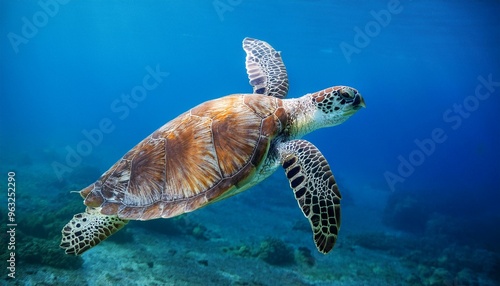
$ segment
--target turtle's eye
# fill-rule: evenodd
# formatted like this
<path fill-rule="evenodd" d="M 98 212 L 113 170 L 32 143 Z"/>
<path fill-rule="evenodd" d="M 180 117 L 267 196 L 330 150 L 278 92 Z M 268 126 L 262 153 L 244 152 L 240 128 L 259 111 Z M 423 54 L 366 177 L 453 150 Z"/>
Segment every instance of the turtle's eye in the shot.
<path fill-rule="evenodd" d="M 345 99 L 353 99 L 355 97 L 355 93 L 354 90 L 347 88 L 343 88 L 340 92 L 340 96 Z"/>

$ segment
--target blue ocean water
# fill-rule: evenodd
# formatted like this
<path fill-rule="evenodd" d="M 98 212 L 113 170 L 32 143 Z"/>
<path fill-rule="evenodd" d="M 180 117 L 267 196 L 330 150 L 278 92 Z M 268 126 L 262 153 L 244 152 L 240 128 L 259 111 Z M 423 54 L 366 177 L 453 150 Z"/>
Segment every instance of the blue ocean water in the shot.
<path fill-rule="evenodd" d="M 250 93 L 241 42 L 244 37 L 263 39 L 281 52 L 290 78 L 290 97 L 296 97 L 336 85 L 346 85 L 358 88 L 368 105 L 342 125 L 317 131 L 305 137 L 321 150 L 330 163 L 345 197 L 380 210 L 388 228 L 411 233 L 427 230 L 435 214 L 442 215 L 463 229 L 452 234 L 450 244 L 470 243 L 469 247 L 488 250 L 494 255 L 496 271 L 500 271 L 499 241 L 500 159 L 500 128 L 498 122 L 500 107 L 500 1 L 412 1 L 408 0 L 346 1 L 250 1 L 246 0 L 182 1 L 78 1 L 60 0 L 16 1 L 0 2 L 0 109 L 0 178 L 2 193 L 7 194 L 7 172 L 15 170 L 18 180 L 18 213 L 33 211 L 29 198 L 53 200 L 62 206 L 65 200 L 79 200 L 78 196 L 62 197 L 77 186 L 84 187 L 95 180 L 133 146 L 163 124 L 199 103 L 233 93 Z M 97 177 L 74 176 L 83 168 L 96 169 Z M 342 227 L 344 232 L 364 222 L 362 216 Z M 265 196 L 281 198 L 281 194 L 271 190 Z M 258 213 L 263 206 L 251 205 Z M 270 229 L 277 220 L 269 218 Z M 292 198 L 291 191 L 280 192 Z"/>

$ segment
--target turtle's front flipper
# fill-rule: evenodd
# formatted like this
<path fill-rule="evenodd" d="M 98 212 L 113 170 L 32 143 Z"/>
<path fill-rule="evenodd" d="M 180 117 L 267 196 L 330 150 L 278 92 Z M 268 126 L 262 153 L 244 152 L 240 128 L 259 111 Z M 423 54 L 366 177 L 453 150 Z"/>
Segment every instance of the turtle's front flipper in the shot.
<path fill-rule="evenodd" d="M 62 238 L 60 247 L 64 249 L 67 254 L 79 255 L 102 241 L 119 230 L 129 222 L 121 219 L 116 216 L 111 216 L 103 215 L 96 209 L 88 209 L 85 213 L 76 214 L 70 222 L 65 225 L 62 231 Z"/>
<path fill-rule="evenodd" d="M 243 48 L 246 53 L 246 68 L 250 83 L 253 87 L 253 92 L 257 94 L 262 94 L 282 98 L 286 97 L 289 85 L 287 72 L 281 57 L 280 53 L 276 51 L 273 47 L 266 42 L 260 40 L 249 38 L 245 38 L 243 41 Z"/>
<path fill-rule="evenodd" d="M 299 205 L 305 215 L 309 220 L 313 231 L 313 235 L 316 246 L 319 251 L 326 254 L 333 248 L 336 241 L 341 222 L 340 209 L 340 201 L 341 197 L 335 179 L 325 158 L 317 148 L 310 142 L 303 140 L 293 140 L 279 145 L 278 150 L 281 162 Z"/>

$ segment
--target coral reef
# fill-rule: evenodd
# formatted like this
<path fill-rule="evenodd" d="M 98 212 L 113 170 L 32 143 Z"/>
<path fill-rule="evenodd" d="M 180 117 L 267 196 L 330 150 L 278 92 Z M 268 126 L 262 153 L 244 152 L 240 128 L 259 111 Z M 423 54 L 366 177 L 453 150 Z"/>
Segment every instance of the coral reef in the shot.
<path fill-rule="evenodd" d="M 272 265 L 289 265 L 295 263 L 294 257 L 294 253 L 293 248 L 281 240 L 277 238 L 272 237 L 268 237 L 260 243 L 260 247 L 257 251 L 257 257 Z"/>
<path fill-rule="evenodd" d="M 222 251 L 231 253 L 238 256 L 259 258 L 269 264 L 281 266 L 291 265 L 296 263 L 296 257 L 300 258 L 300 262 L 309 265 L 314 265 L 314 259 L 307 248 L 299 248 L 296 254 L 293 247 L 287 244 L 283 241 L 274 237 L 268 237 L 261 241 L 258 247 L 252 247 L 244 245 L 229 247 L 224 247 Z"/>
<path fill-rule="evenodd" d="M 255 256 L 250 247 L 246 245 L 241 245 L 239 246 L 223 247 L 222 250 L 223 252 L 230 253 L 237 256 L 244 257 L 253 257 Z"/>
<path fill-rule="evenodd" d="M 70 256 L 65 254 L 59 247 L 60 238 L 58 236 L 48 239 L 42 238 L 30 237 L 24 234 L 19 235 L 23 239 L 18 243 L 19 247 L 16 249 L 18 257 L 20 257 L 21 261 L 25 263 L 45 265 L 63 269 L 77 269 L 81 267 L 83 263 L 83 261 L 81 257 Z"/>
<path fill-rule="evenodd" d="M 303 264 L 311 267 L 315 265 L 316 263 L 316 261 L 309 248 L 301 246 L 295 251 L 295 261 L 299 264 Z"/>
<path fill-rule="evenodd" d="M 399 259 L 401 265 L 415 270 L 415 272 L 405 277 L 406 282 L 411 285 L 456 285 L 455 283 L 459 283 L 458 285 L 478 285 L 478 278 L 472 273 L 484 273 L 497 280 L 499 255 L 493 252 L 482 249 L 474 249 L 469 247 L 456 244 L 450 244 L 449 239 L 445 236 L 440 235 L 417 238 L 412 235 L 392 235 L 379 232 L 380 233 L 362 233 L 349 236 L 347 240 L 347 248 L 354 252 L 358 252 L 358 246 L 372 251 L 383 252 Z"/>

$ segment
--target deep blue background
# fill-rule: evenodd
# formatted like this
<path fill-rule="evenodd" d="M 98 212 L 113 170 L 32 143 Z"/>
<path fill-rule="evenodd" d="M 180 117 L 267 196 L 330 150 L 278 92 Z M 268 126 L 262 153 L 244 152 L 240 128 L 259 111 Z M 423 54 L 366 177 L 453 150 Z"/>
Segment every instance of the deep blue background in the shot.
<path fill-rule="evenodd" d="M 296 97 L 334 85 L 348 85 L 357 88 L 364 96 L 367 106 L 343 125 L 318 131 L 307 136 L 328 158 L 336 175 L 348 185 L 370 185 L 375 193 L 391 190 L 384 175 L 387 171 L 398 175 L 399 155 L 407 159 L 417 147 L 413 141 L 429 138 L 434 129 L 441 128 L 447 136 L 403 182 L 394 185 L 397 190 L 419 192 L 429 200 L 448 207 L 450 213 L 458 215 L 484 215 L 498 218 L 497 204 L 500 197 L 500 128 L 498 123 L 500 85 L 465 118 L 456 130 L 443 117 L 447 110 L 474 95 L 479 75 L 500 83 L 500 1 L 399 1 L 323 1 L 74 1 L 49 7 L 54 13 L 44 19 L 42 3 L 58 3 L 43 1 L 2 1 L 0 9 L 0 145 L 2 170 L 9 170 L 9 164 L 27 154 L 59 154 L 42 160 L 49 170 L 54 161 L 65 164 L 66 147 L 75 148 L 84 138 L 82 131 L 97 128 L 102 118 L 110 118 L 115 128 L 82 160 L 81 165 L 97 166 L 103 172 L 139 141 L 169 120 L 198 103 L 232 93 L 245 93 L 251 91 L 245 71 L 241 41 L 246 35 L 267 41 L 282 53 L 290 78 L 290 97 Z M 122 120 L 111 108 L 111 103 L 141 84 L 148 66 L 157 67 L 170 74 Z M 354 46 L 357 31 L 375 27 L 368 42 L 348 59 L 341 50 L 342 43 Z M 23 37 L 24 18 L 31 23 L 40 24 L 36 31 L 17 47 L 12 41 L 13 34 Z M 375 24 L 373 15 L 393 4 L 398 7 L 386 24 Z"/>

